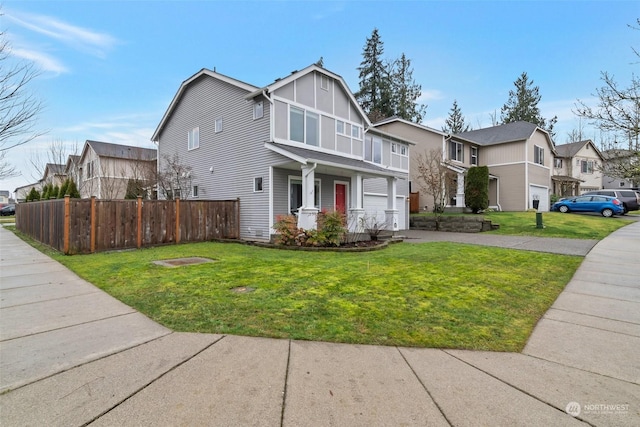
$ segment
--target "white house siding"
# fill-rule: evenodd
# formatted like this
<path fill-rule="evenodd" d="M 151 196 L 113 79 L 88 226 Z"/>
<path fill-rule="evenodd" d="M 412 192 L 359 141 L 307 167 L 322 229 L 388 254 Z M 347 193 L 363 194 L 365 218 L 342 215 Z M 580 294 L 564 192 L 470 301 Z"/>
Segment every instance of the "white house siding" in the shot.
<path fill-rule="evenodd" d="M 189 84 L 159 136 L 158 149 L 161 167 L 163 162 L 162 156 L 178 153 L 183 163 L 193 167 L 193 185 L 197 185 L 200 199 L 220 200 L 240 198 L 240 236 L 244 239 L 269 239 L 269 167 L 278 155 L 264 148 L 264 142 L 269 140 L 270 103 L 264 100 L 264 117 L 253 121 L 253 102 L 245 100 L 246 91 L 209 76 L 205 75 Z M 199 127 L 199 148 L 187 151 L 187 133 L 195 127 Z M 263 177 L 263 192 L 253 192 L 253 177 Z M 223 131 L 215 134 L 215 120 L 221 116 L 223 120 Z"/>

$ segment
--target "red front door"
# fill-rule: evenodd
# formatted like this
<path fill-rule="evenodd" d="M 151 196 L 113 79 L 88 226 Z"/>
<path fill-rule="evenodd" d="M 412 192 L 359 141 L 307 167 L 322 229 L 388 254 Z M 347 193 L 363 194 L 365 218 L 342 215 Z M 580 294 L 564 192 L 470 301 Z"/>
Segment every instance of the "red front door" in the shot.
<path fill-rule="evenodd" d="M 341 184 L 335 183 L 335 210 L 340 212 L 346 214 L 346 184 Z"/>

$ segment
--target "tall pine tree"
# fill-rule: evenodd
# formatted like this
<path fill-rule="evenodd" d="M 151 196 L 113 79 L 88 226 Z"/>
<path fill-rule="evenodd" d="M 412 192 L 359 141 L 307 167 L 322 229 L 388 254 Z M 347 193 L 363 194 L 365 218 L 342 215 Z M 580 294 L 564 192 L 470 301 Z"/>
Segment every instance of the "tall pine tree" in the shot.
<path fill-rule="evenodd" d="M 557 115 L 548 121 L 541 116 L 538 104 L 541 99 L 538 86 L 533 86 L 533 80 L 529 80 L 526 72 L 523 72 L 519 78 L 514 83 L 516 90 L 509 90 L 509 99 L 503 106 L 501 110 L 501 120 L 503 124 L 519 121 L 524 121 L 535 124 L 549 133 L 553 139 L 554 136 L 553 127 L 557 121 Z"/>
<path fill-rule="evenodd" d="M 390 85 L 388 74 L 388 70 L 383 61 L 384 45 L 381 39 L 377 28 L 374 29 L 370 37 L 366 39 L 366 43 L 362 52 L 363 60 L 358 68 L 360 81 L 359 86 L 359 90 L 356 94 L 356 98 L 373 123 L 374 122 L 392 116 Z"/>
<path fill-rule="evenodd" d="M 418 104 L 418 100 L 422 93 L 421 86 L 413 78 L 413 70 L 411 67 L 411 60 L 407 58 L 403 52 L 401 58 L 390 65 L 391 84 L 392 94 L 392 107 L 396 116 L 411 122 L 420 123 L 425 115 L 426 106 Z"/>
<path fill-rule="evenodd" d="M 453 100 L 453 105 L 445 122 L 445 126 L 442 127 L 442 131 L 451 134 L 456 134 L 464 132 L 471 130 L 471 126 L 467 123 L 457 103 L 457 100 Z"/>

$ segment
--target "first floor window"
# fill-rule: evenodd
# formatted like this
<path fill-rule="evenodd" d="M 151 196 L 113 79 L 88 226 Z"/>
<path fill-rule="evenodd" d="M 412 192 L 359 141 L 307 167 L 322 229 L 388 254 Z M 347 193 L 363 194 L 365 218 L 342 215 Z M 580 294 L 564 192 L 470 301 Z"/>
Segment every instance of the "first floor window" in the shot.
<path fill-rule="evenodd" d="M 191 150 L 199 147 L 199 128 L 197 127 L 188 132 L 188 150 Z"/>
<path fill-rule="evenodd" d="M 536 145 L 535 147 L 534 145 L 534 163 L 542 165 L 544 165 L 544 150 L 543 148 Z"/>
<path fill-rule="evenodd" d="M 261 177 L 255 177 L 254 180 L 254 192 L 262 192 L 263 190 L 263 178 Z"/>
<path fill-rule="evenodd" d="M 302 205 L 302 180 L 297 178 L 290 178 L 289 195 L 289 210 L 291 214 L 296 214 Z M 316 179 L 314 185 L 314 207 L 320 209 L 320 180 Z"/>
<path fill-rule="evenodd" d="M 199 196 L 198 191 L 198 186 L 196 185 L 195 184 L 192 188 L 192 197 L 197 198 Z"/>
<path fill-rule="evenodd" d="M 220 117 L 215 120 L 215 133 L 218 133 L 222 132 L 223 128 L 223 121 L 222 117 Z"/>
<path fill-rule="evenodd" d="M 451 141 L 450 144 L 450 159 L 456 161 L 463 162 L 463 144 L 459 142 Z"/>

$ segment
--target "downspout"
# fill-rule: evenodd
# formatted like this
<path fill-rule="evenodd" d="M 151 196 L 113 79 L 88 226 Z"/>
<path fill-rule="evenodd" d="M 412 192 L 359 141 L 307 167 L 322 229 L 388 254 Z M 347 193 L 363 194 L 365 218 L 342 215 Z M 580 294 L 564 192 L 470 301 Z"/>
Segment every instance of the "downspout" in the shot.
<path fill-rule="evenodd" d="M 269 139 L 270 141 L 274 141 L 274 135 L 275 129 L 274 131 L 275 120 L 273 112 L 274 101 L 268 96 L 267 91 L 266 89 L 263 89 L 262 94 L 265 99 L 271 104 L 269 118 L 270 123 L 269 130 Z"/>

